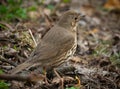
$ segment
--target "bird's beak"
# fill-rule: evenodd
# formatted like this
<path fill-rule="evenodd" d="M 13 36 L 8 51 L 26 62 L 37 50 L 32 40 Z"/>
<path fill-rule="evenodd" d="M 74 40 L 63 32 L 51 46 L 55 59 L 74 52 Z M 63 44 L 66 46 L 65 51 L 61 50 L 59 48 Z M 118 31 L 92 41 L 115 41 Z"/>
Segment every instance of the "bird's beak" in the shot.
<path fill-rule="evenodd" d="M 86 15 L 80 14 L 79 15 L 79 22 L 78 20 L 79 24 L 79 25 L 84 26 L 86 23 Z"/>
<path fill-rule="evenodd" d="M 84 14 L 80 14 L 81 17 L 85 17 L 85 15 Z"/>
<path fill-rule="evenodd" d="M 79 20 L 84 20 L 85 17 L 86 16 L 80 13 L 78 13 L 76 21 L 77 22 L 81 21 Z"/>

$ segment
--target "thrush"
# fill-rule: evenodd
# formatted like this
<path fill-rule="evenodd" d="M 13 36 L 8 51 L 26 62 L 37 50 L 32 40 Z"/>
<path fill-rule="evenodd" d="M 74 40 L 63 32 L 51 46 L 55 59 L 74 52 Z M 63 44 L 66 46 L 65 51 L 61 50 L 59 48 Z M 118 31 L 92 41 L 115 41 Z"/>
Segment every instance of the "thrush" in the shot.
<path fill-rule="evenodd" d="M 80 13 L 75 12 L 75 11 L 70 10 L 68 11 L 67 11 L 63 14 L 58 22 L 47 32 L 43 38 L 39 43 L 35 49 L 33 51 L 28 59 L 23 63 L 19 65 L 14 69 L 10 71 L 12 75 L 22 71 L 23 70 L 27 68 L 29 68 L 35 66 L 45 67 L 46 69 L 50 67 L 52 68 L 56 68 L 57 67 L 63 63 L 70 57 L 73 55 L 76 50 L 77 42 L 77 22 L 82 18 L 83 18 Z"/>

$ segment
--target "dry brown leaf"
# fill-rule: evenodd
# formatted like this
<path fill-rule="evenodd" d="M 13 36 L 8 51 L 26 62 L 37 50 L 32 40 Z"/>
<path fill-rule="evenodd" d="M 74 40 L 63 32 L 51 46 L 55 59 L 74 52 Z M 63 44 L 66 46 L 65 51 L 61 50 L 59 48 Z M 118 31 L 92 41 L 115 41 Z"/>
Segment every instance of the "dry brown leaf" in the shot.
<path fill-rule="evenodd" d="M 30 76 L 30 80 L 34 82 L 39 82 L 37 81 L 41 82 L 44 81 L 45 77 L 44 75 L 40 74 L 31 73 Z"/>
<path fill-rule="evenodd" d="M 96 12 L 95 8 L 90 5 L 83 5 L 80 9 L 81 12 L 86 15 L 91 16 Z"/>
<path fill-rule="evenodd" d="M 74 81 L 74 78 L 67 76 L 63 76 L 64 81 L 68 82 L 66 81 L 70 82 L 68 81 Z M 61 82 L 60 78 L 56 77 L 52 80 L 52 83 L 56 83 L 57 84 Z"/>
<path fill-rule="evenodd" d="M 89 63 L 85 60 L 77 56 L 75 57 L 74 57 L 69 61 L 76 63 L 74 64 L 79 63 L 87 64 Z"/>
<path fill-rule="evenodd" d="M 99 29 L 95 28 L 94 29 L 89 31 L 89 33 L 94 34 L 98 33 L 99 31 Z"/>
<path fill-rule="evenodd" d="M 73 57 L 71 60 L 71 61 L 76 63 L 80 63 L 83 59 L 80 58 L 76 56 L 77 57 Z"/>
<path fill-rule="evenodd" d="M 109 0 L 105 3 L 104 8 L 105 8 L 113 10 L 114 9 L 120 9 L 120 0 Z"/>

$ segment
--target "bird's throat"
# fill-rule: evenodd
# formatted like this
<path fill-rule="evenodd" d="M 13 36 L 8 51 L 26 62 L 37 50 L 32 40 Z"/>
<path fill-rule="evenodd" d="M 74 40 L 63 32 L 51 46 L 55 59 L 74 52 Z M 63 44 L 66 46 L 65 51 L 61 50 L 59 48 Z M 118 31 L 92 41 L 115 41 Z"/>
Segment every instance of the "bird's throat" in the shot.
<path fill-rule="evenodd" d="M 76 32 L 77 30 L 77 26 L 79 25 L 75 24 L 72 28 L 73 30 L 71 31 Z"/>

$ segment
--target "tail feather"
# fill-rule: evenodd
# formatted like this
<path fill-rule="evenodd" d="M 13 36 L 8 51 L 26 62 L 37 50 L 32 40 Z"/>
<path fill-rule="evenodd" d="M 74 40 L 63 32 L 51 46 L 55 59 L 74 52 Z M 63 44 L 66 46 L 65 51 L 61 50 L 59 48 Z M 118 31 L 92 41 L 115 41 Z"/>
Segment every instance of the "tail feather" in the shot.
<path fill-rule="evenodd" d="M 25 62 L 19 65 L 15 68 L 10 71 L 11 74 L 15 74 L 20 72 L 25 69 L 31 66 L 31 63 L 27 62 Z"/>

